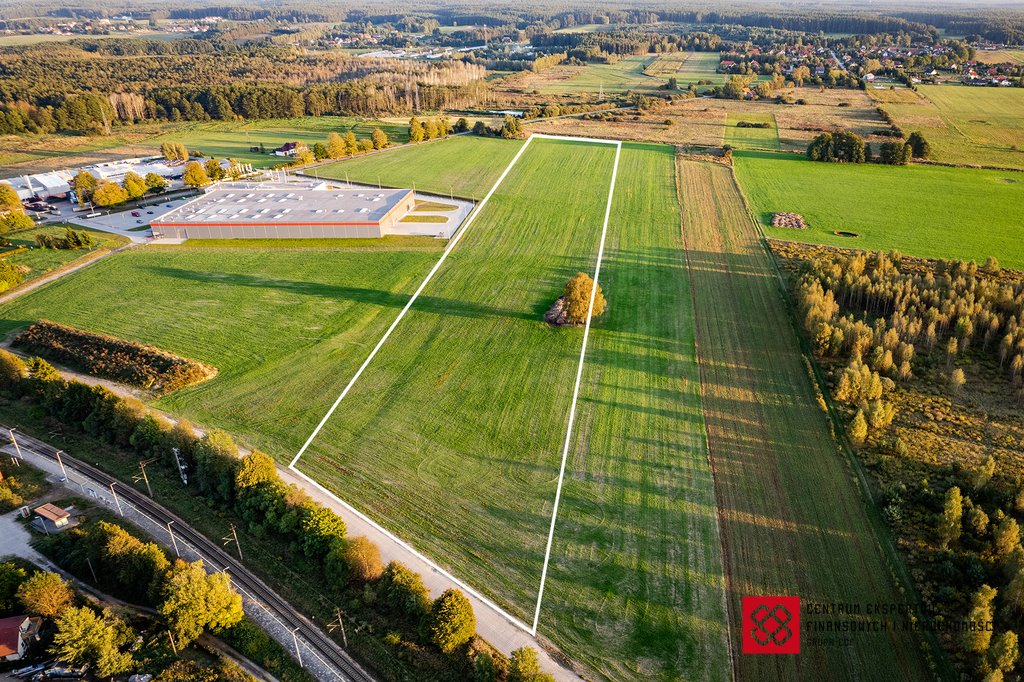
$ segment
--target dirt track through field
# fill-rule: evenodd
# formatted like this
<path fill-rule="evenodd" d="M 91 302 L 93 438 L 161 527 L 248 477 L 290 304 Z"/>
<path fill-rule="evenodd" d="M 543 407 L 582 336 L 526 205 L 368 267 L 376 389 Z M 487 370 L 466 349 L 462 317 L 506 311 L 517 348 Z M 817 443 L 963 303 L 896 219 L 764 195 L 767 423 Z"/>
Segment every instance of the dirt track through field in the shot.
<path fill-rule="evenodd" d="M 869 603 L 908 601 L 898 593 L 851 467 L 835 444 L 825 414 L 821 411 L 773 267 L 728 166 L 680 159 L 676 170 L 694 302 L 703 404 L 720 518 L 736 679 L 744 680 L 781 679 L 922 679 L 927 675 L 916 634 L 860 632 L 841 636 L 850 642 L 814 646 L 806 624 L 835 620 L 835 616 L 809 616 L 804 611 L 804 642 L 799 656 L 742 656 L 739 625 L 743 595 L 798 595 L 802 605 L 844 603 L 856 605 L 863 611 L 852 620 L 869 623 L 876 619 L 862 614 Z"/>

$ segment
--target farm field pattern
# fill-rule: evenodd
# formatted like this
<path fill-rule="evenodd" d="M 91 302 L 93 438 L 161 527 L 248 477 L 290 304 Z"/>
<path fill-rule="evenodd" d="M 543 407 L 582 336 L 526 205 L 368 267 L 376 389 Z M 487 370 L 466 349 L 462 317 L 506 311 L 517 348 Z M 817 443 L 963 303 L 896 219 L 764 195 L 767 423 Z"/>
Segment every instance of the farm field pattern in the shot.
<path fill-rule="evenodd" d="M 704 411 L 726 557 L 727 593 L 735 650 L 739 650 L 740 595 L 799 595 L 804 603 L 854 603 L 907 601 L 899 594 L 853 472 L 832 437 L 803 362 L 800 346 L 771 264 L 728 166 L 680 159 L 678 166 L 683 228 L 691 278 Z M 863 679 L 867 680 L 922 679 L 926 674 L 915 633 L 856 633 L 849 647 L 808 647 L 798 656 L 735 656 L 739 679 Z"/>

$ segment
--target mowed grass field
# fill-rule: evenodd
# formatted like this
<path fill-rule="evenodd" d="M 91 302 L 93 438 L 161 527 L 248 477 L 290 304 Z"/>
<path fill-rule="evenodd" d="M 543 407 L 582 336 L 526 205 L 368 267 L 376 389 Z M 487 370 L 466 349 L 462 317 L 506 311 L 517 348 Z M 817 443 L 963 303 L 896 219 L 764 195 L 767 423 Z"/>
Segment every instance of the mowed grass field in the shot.
<path fill-rule="evenodd" d="M 428 249 L 326 247 L 320 244 L 313 248 L 279 248 L 146 246 L 130 249 L 56 281 L 0 307 L 0 336 L 43 318 L 154 345 L 216 366 L 220 373 L 210 381 L 161 398 L 155 405 L 206 427 L 220 427 L 286 462 L 294 453 L 439 256 L 441 244 Z"/>
<path fill-rule="evenodd" d="M 578 271 L 593 271 L 612 168 L 613 146 L 536 140 L 522 157 L 296 466 L 300 470 L 359 507 L 523 619 L 530 620 L 538 590 L 548 526 L 583 330 L 551 327 L 543 321 L 543 313 L 559 295 L 566 280 Z"/>
<path fill-rule="evenodd" d="M 668 145 L 623 145 L 600 282 L 610 305 L 605 315 L 592 327 L 546 590 L 539 631 L 603 678 L 615 680 L 726 680 L 729 672 L 722 561 L 712 482 L 705 443 L 694 342 L 694 320 L 685 257 L 679 233 L 679 208 L 674 185 L 674 148 Z"/>
<path fill-rule="evenodd" d="M 383 153 L 354 158 L 318 167 L 315 171 L 320 178 L 335 179 L 397 187 L 414 187 L 418 190 L 444 195 L 452 194 L 463 197 L 481 199 L 493 185 L 523 143 L 522 141 L 472 136 L 459 136 L 453 138 L 405 147 Z"/>
<path fill-rule="evenodd" d="M 730 112 L 727 116 L 724 143 L 739 149 L 779 149 L 780 145 L 778 128 L 774 115 L 770 112 Z M 762 124 L 766 123 L 771 127 L 765 128 L 738 127 L 741 122 Z"/>
<path fill-rule="evenodd" d="M 881 105 L 905 132 L 920 131 L 929 141 L 934 159 L 948 163 L 1016 168 L 1024 169 L 1024 91 L 1019 88 L 976 87 L 958 85 L 920 85 L 918 89 L 919 97 L 904 94 L 900 101 L 885 103 L 893 98 L 891 91 L 867 91 L 882 101 Z"/>
<path fill-rule="evenodd" d="M 289 159 L 272 155 L 270 152 L 288 142 L 301 142 L 311 146 L 318 142 L 325 143 L 329 132 L 341 133 L 354 132 L 357 138 L 369 138 L 375 127 L 380 127 L 393 143 L 405 143 L 408 138 L 407 125 L 370 119 L 338 116 L 304 117 L 241 122 L 192 122 L 180 124 L 164 134 L 145 140 L 144 145 L 158 152 L 161 144 L 167 141 L 184 143 L 189 150 L 200 151 L 210 157 L 229 158 L 261 168 L 272 167 L 288 163 Z M 258 147 L 262 143 L 267 153 L 251 152 L 250 147 Z"/>
<path fill-rule="evenodd" d="M 696 325 L 696 336 L 709 449 L 714 472 L 727 572 L 727 595 L 732 626 L 735 674 L 740 680 L 799 679 L 860 680 L 930 679 L 916 634 L 905 632 L 857 632 L 850 635 L 850 645 L 810 646 L 806 640 L 809 622 L 831 620 L 833 616 L 802 615 L 805 639 L 799 656 L 740 655 L 741 597 L 745 595 L 798 595 L 802 603 L 836 604 L 907 603 L 910 599 L 898 591 L 870 509 L 850 464 L 835 443 L 805 367 L 797 336 L 770 260 L 727 165 L 679 159 L 678 177 Z"/>
<path fill-rule="evenodd" d="M 735 153 L 734 162 L 737 176 L 754 213 L 765 226 L 765 232 L 775 238 L 872 250 L 897 250 L 919 257 L 973 260 L 981 264 L 988 256 L 995 256 L 1004 267 L 1024 268 L 1024 246 L 1020 239 L 1021 220 L 1020 207 L 1024 205 L 1024 173 L 921 165 L 894 167 L 875 164 L 832 164 L 811 162 L 804 157 L 752 151 Z M 810 227 L 806 231 L 768 227 L 772 212 L 789 211 L 802 214 Z M 848 231 L 860 235 L 854 238 L 836 235 L 835 231 Z"/>

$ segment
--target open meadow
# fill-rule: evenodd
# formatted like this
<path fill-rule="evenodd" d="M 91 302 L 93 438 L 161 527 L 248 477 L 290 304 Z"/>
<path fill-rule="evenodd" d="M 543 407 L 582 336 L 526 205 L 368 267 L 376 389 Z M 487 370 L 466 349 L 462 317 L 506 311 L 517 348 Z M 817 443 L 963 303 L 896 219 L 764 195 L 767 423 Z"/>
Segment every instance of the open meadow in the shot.
<path fill-rule="evenodd" d="M 1024 268 L 1024 249 L 1019 238 L 1021 223 L 1019 207 L 1024 205 L 1024 175 L 1014 172 L 956 168 L 928 165 L 898 167 L 873 164 L 833 164 L 812 162 L 803 157 L 751 151 L 734 154 L 735 171 L 754 215 L 761 221 L 767 234 L 776 238 L 871 250 L 897 250 L 920 257 L 973 260 L 982 264 L 988 256 L 995 256 L 1004 267 Z M 802 214 L 810 227 L 806 230 L 768 227 L 773 212 L 793 212 Z M 857 236 L 837 235 L 843 230 Z"/>
<path fill-rule="evenodd" d="M 349 393 L 296 466 L 491 596 L 522 620 L 530 620 L 537 595 L 550 514 L 583 330 L 550 327 L 542 317 L 572 274 L 593 270 L 612 170 L 614 146 L 535 140 Z"/>
<path fill-rule="evenodd" d="M 150 344 L 218 367 L 215 379 L 160 398 L 155 405 L 204 426 L 224 428 L 250 444 L 282 458 L 292 455 L 365 356 L 366 348 L 378 338 L 439 255 L 441 245 L 412 247 L 383 240 L 374 247 L 324 246 L 268 249 L 244 244 L 237 246 L 145 246 L 132 248 L 30 293 L 0 308 L 0 335 L 23 327 L 40 318 Z"/>
<path fill-rule="evenodd" d="M 199 151 L 208 156 L 220 158 L 231 158 L 243 163 L 249 163 L 258 168 L 272 167 L 288 163 L 289 159 L 272 155 L 270 152 L 288 142 L 301 142 L 311 146 L 318 142 L 325 143 L 329 132 L 344 134 L 350 131 L 355 133 L 357 138 L 369 138 L 374 128 L 379 127 L 386 133 L 392 143 L 405 143 L 408 138 L 408 124 L 341 116 L 305 116 L 287 119 L 274 119 L 243 122 L 189 122 L 180 124 L 165 134 L 147 140 L 144 144 L 158 152 L 161 144 L 167 141 L 184 143 L 189 150 Z M 253 152 L 249 149 L 262 145 L 266 153 Z"/>
<path fill-rule="evenodd" d="M 460 136 L 446 139 L 341 161 L 316 168 L 316 176 L 323 178 L 373 184 L 379 183 L 392 187 L 410 188 L 442 195 L 453 195 L 469 198 L 482 198 L 490 188 L 521 146 L 522 141 L 472 136 Z"/>
<path fill-rule="evenodd" d="M 35 240 L 38 235 L 46 235 L 54 237 L 63 237 L 68 226 L 61 224 L 49 226 L 40 226 L 6 235 L 12 246 L 0 249 L 0 257 L 23 270 L 23 283 L 27 283 L 60 269 L 75 265 L 79 262 L 89 260 L 128 243 L 126 238 L 108 233 L 85 229 L 93 239 L 93 244 L 90 248 L 80 249 L 43 249 L 38 247 Z M 70 226 L 76 230 L 81 230 L 76 226 Z"/>
<path fill-rule="evenodd" d="M 736 680 L 792 679 L 879 680 L 931 678 L 915 632 L 856 632 L 847 646 L 809 646 L 806 640 L 799 656 L 739 655 L 741 599 L 742 595 L 798 595 L 804 604 L 907 603 L 894 580 L 898 560 L 883 545 L 885 533 L 849 462 L 833 438 L 826 415 L 819 407 L 797 335 L 771 261 L 727 164 L 679 159 L 678 180 L 694 310 L 704 412 L 724 549 Z M 815 632 L 807 625 L 832 619 L 827 615 L 805 614 L 802 625 L 805 635 Z"/>
<path fill-rule="evenodd" d="M 582 120 L 578 118 L 536 119 L 528 123 L 529 130 L 555 134 L 573 135 L 577 134 L 635 141 L 652 141 L 682 146 L 715 147 L 725 143 L 736 144 L 725 138 L 727 134 L 735 138 L 739 134 L 745 145 L 802 152 L 814 137 L 824 131 L 851 131 L 861 135 L 874 145 L 889 139 L 872 134 L 886 126 L 875 109 L 875 105 L 862 91 L 803 87 L 788 89 L 782 93 L 796 100 L 803 100 L 804 104 L 779 104 L 767 101 L 748 101 L 706 98 L 686 99 L 641 112 L 626 112 L 615 120 Z M 740 120 L 774 121 L 777 131 L 775 144 L 771 143 L 772 130 L 745 129 L 735 130 L 731 124 Z M 752 136 L 760 136 L 766 138 L 759 140 Z"/>
<path fill-rule="evenodd" d="M 776 150 L 780 148 L 778 127 L 773 112 L 730 112 L 726 119 L 726 132 L 724 138 L 724 143 L 739 149 L 772 149 Z M 768 125 L 764 128 L 754 127 L 740 127 L 741 123 Z"/>
<path fill-rule="evenodd" d="M 670 146 L 624 144 L 600 279 L 610 307 L 591 329 L 575 427 L 539 631 L 604 678 L 615 680 L 727 680 L 729 669 L 722 560 L 700 400 L 690 283 L 679 233 L 679 208 L 674 185 L 674 149 Z"/>
<path fill-rule="evenodd" d="M 959 85 L 920 85 L 916 94 L 910 91 L 868 90 L 906 133 L 919 131 L 929 140 L 933 159 L 948 163 L 1024 169 L 1024 90 L 1017 88 L 973 87 Z M 902 93 L 898 98 L 892 93 Z"/>

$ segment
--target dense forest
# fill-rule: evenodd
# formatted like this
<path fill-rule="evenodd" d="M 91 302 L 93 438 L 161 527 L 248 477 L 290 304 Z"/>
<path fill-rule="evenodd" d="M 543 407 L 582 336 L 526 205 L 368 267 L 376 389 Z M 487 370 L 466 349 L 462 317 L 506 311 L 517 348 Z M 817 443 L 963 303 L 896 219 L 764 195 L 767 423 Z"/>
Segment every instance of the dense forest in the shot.
<path fill-rule="evenodd" d="M 147 120 L 224 120 L 334 114 L 372 115 L 465 107 L 476 103 L 482 92 L 485 67 L 455 60 L 434 63 L 351 57 L 340 52 L 307 52 L 296 48 L 260 45 L 231 48 L 200 41 L 173 42 L 130 40 L 77 40 L 58 47 L 50 45 L 0 51 L 0 129 L 0 133 L 67 131 L 108 134 L 112 125 Z"/>

